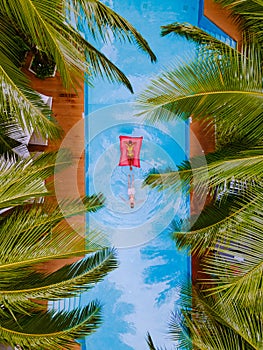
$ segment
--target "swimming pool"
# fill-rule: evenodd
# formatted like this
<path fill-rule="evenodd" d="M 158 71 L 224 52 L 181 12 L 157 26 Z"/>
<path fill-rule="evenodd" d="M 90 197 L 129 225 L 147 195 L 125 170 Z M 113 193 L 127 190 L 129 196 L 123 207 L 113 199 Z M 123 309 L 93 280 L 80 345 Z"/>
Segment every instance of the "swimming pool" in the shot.
<path fill-rule="evenodd" d="M 82 349 L 100 350 L 106 348 L 110 350 L 144 350 L 148 349 L 145 339 L 148 330 L 158 345 L 172 347 L 167 332 L 170 315 L 180 304 L 180 287 L 191 274 L 190 257 L 176 250 L 175 244 L 170 237 L 172 220 L 189 216 L 189 198 L 183 193 L 172 194 L 168 192 L 161 192 L 140 186 L 148 172 L 153 168 L 161 169 L 168 168 L 176 169 L 176 165 L 189 157 L 189 124 L 180 121 L 167 124 L 150 125 L 141 118 L 135 116 L 137 111 L 134 102 L 136 94 L 143 90 L 152 77 L 176 58 L 191 56 L 194 47 L 182 39 L 160 38 L 160 26 L 175 21 L 197 24 L 199 0 L 190 0 L 182 2 L 149 0 L 143 1 L 131 0 L 127 1 L 107 1 L 115 10 L 129 20 L 147 39 L 158 59 L 158 64 L 151 64 L 147 57 L 134 47 L 128 45 L 122 46 L 115 42 L 102 48 L 103 52 L 126 73 L 134 88 L 135 96 L 131 95 L 125 87 L 110 84 L 96 80 L 93 88 L 86 87 L 85 104 L 86 144 L 86 186 L 88 194 L 102 192 L 106 198 L 105 207 L 96 213 L 89 214 L 87 219 L 91 229 L 97 229 L 104 233 L 105 242 L 116 247 L 118 251 L 119 267 L 94 288 L 80 297 L 80 305 L 84 305 L 90 300 L 97 298 L 103 303 L 103 323 L 97 332 L 82 341 Z M 127 178 L 130 171 L 128 167 L 118 167 L 120 154 L 119 135 L 144 136 L 141 151 L 141 168 L 133 168 L 135 180 L 136 200 L 135 208 L 131 209 L 127 202 Z"/>
<path fill-rule="evenodd" d="M 118 1 L 110 0 L 104 2 L 130 21 L 145 36 L 158 59 L 157 64 L 151 64 L 146 56 L 139 52 L 135 47 L 127 45 L 121 46 L 113 40 L 112 44 L 105 44 L 101 49 L 129 77 L 136 95 L 131 95 L 125 87 L 111 84 L 97 80 L 93 81 L 94 89 L 86 86 L 85 101 L 86 153 L 86 183 L 87 193 L 102 192 L 106 198 L 105 207 L 101 210 L 88 216 L 87 220 L 91 229 L 98 229 L 103 232 L 105 242 L 118 248 L 119 267 L 108 276 L 92 290 L 80 297 L 80 306 L 97 297 L 103 304 L 103 323 L 97 332 L 82 341 L 82 349 L 97 350 L 105 349 L 114 350 L 147 350 L 146 333 L 150 332 L 157 345 L 166 346 L 169 350 L 173 345 L 167 333 L 170 313 L 180 306 L 180 287 L 191 276 L 191 262 L 188 254 L 177 251 L 174 243 L 170 237 L 172 221 L 189 217 L 189 197 L 182 192 L 175 194 L 150 189 L 141 185 L 148 172 L 153 168 L 161 169 L 174 168 L 189 156 L 189 124 L 180 121 L 167 124 L 150 125 L 141 118 L 136 117 L 136 107 L 133 103 L 137 95 L 146 87 L 150 80 L 166 66 L 181 59 L 185 61 L 192 57 L 194 52 L 192 44 L 182 39 L 171 36 L 160 38 L 160 26 L 174 22 L 187 22 L 203 28 L 223 40 L 230 40 L 225 34 L 203 16 L 203 0 L 186 0 L 182 1 L 132 0 Z M 127 177 L 130 172 L 128 168 L 118 166 L 120 153 L 119 142 L 119 135 L 144 136 L 141 152 L 141 168 L 133 168 L 135 180 L 136 200 L 135 208 L 131 209 L 127 202 Z"/>

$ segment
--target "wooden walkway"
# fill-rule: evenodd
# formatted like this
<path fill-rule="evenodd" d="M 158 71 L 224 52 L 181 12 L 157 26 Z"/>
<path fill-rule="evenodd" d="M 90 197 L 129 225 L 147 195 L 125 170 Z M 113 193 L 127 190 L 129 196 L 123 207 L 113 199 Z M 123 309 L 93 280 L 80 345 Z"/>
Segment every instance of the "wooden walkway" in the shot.
<path fill-rule="evenodd" d="M 81 196 L 85 195 L 85 172 L 84 135 L 84 128 L 79 128 L 78 133 L 72 131 L 74 127 L 83 121 L 84 105 L 84 81 L 80 82 L 80 85 L 77 89 L 77 91 L 69 92 L 64 89 L 58 73 L 53 77 L 42 80 L 38 78 L 32 73 L 26 69 L 31 61 L 31 57 L 27 57 L 25 68 L 26 73 L 31 82 L 32 88 L 42 94 L 52 97 L 52 111 L 58 123 L 63 131 L 63 135 L 62 139 L 50 142 L 45 146 L 30 146 L 30 151 L 54 151 L 59 149 L 63 141 L 67 139 L 67 147 L 70 151 L 72 156 L 72 165 L 68 167 L 59 174 L 59 181 L 56 182 L 56 191 L 61 198 L 75 199 Z M 72 224 L 83 226 L 81 234 L 84 237 L 84 230 L 85 216 L 83 215 L 72 218 Z M 52 201 L 56 201 L 56 196 L 54 196 Z M 54 181 L 53 178 L 49 180 Z"/>
<path fill-rule="evenodd" d="M 48 146 L 31 146 L 31 151 L 51 151 L 58 150 L 66 136 L 68 145 L 72 154 L 73 161 L 73 165 L 69 167 L 61 173 L 62 179 L 61 183 L 55 185 L 60 187 L 59 192 L 66 198 L 76 198 L 85 194 L 85 175 L 84 160 L 85 156 L 84 151 L 84 128 L 77 135 L 69 131 L 83 119 L 84 105 L 84 81 L 81 81 L 77 91 L 70 93 L 63 88 L 60 77 L 58 73 L 53 77 L 43 80 L 38 78 L 27 69 L 32 58 L 28 56 L 25 64 L 24 71 L 31 81 L 32 88 L 42 94 L 52 97 L 52 110 L 57 121 L 63 131 L 63 139 L 54 142 L 48 142 Z M 56 270 L 64 265 L 75 261 L 79 259 L 79 258 L 55 260 L 44 265 L 46 271 L 51 272 Z M 82 227 L 80 235 L 84 238 L 85 223 L 85 219 L 84 215 L 79 215 L 71 219 L 70 225 L 75 226 Z M 79 350 L 80 346 L 76 344 L 72 349 Z M 76 179 L 75 172 L 76 165 L 78 169 Z M 85 246 L 85 242 L 83 238 L 83 249 Z M 57 198 L 53 196 L 53 202 Z"/>

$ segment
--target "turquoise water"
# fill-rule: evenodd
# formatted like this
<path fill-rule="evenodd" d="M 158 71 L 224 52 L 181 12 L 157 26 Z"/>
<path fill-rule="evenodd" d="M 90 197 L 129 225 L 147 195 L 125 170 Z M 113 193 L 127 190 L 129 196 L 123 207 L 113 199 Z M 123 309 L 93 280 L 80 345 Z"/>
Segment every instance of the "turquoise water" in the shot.
<path fill-rule="evenodd" d="M 152 169 L 176 169 L 176 165 L 185 160 L 188 141 L 188 128 L 186 124 L 178 121 L 169 125 L 146 125 L 144 121 L 134 116 L 135 110 L 132 103 L 124 103 L 110 106 L 96 111 L 90 114 L 87 126 L 90 141 L 87 146 L 87 154 L 89 154 L 87 174 L 87 183 L 89 187 L 89 193 L 103 193 L 106 198 L 105 207 L 96 213 L 89 216 L 89 223 L 92 227 L 104 232 L 110 243 L 119 248 L 133 247 L 144 243 L 155 237 L 167 227 L 173 219 L 175 214 L 184 216 L 187 211 L 188 203 L 182 193 L 159 192 L 142 186 L 143 180 Z M 119 135 L 144 136 L 140 156 L 141 168 L 134 167 L 131 173 L 127 167 L 119 166 L 120 150 Z M 128 177 L 132 172 L 134 179 L 136 198 L 135 208 L 130 208 L 127 195 Z"/>
<path fill-rule="evenodd" d="M 171 348 L 172 344 L 167 333 L 171 312 L 180 306 L 180 288 L 191 272 L 190 259 L 187 254 L 177 251 L 175 245 L 170 236 L 172 221 L 189 216 L 189 198 L 183 193 L 172 194 L 168 192 L 161 192 L 142 186 L 143 179 L 152 168 L 163 169 L 167 168 L 176 169 L 176 165 L 188 158 L 189 148 L 189 124 L 180 121 L 168 124 L 149 125 L 141 118 L 135 116 L 137 110 L 133 103 L 137 95 L 162 68 L 180 58 L 186 60 L 193 54 L 193 46 L 185 41 L 172 37 L 160 38 L 160 26 L 176 21 L 198 23 L 198 1 L 191 0 L 182 2 L 149 0 L 143 1 L 130 0 L 121 2 L 110 1 L 106 2 L 133 24 L 144 36 L 157 56 L 159 62 L 153 65 L 146 55 L 129 45 L 121 45 L 114 41 L 111 45 L 103 45 L 102 50 L 129 78 L 136 93 L 132 96 L 126 88 L 117 84 L 113 85 L 99 80 L 94 81 L 94 88 L 86 87 L 85 115 L 87 140 L 86 151 L 86 185 L 88 193 L 101 192 L 106 196 L 105 207 L 96 213 L 89 215 L 88 220 L 91 229 L 97 229 L 104 234 L 105 241 L 116 247 L 118 252 L 119 266 L 92 290 L 81 296 L 80 304 L 85 304 L 96 297 L 103 305 L 103 323 L 97 332 L 83 340 L 81 348 L 92 350 L 148 350 L 145 338 L 148 331 L 159 345 Z M 131 209 L 128 204 L 127 187 L 128 167 L 119 167 L 119 135 L 144 136 L 141 151 L 141 168 L 133 168 L 135 180 L 136 200 L 135 208 Z"/>
<path fill-rule="evenodd" d="M 95 334 L 85 339 L 87 349 L 102 349 L 106 348 L 119 350 L 134 349 L 147 349 L 145 337 L 148 330 L 160 343 L 168 345 L 167 334 L 167 324 L 171 311 L 180 304 L 179 297 L 180 287 L 185 279 L 189 277 L 190 269 L 190 260 L 187 255 L 176 251 L 174 243 L 170 237 L 172 220 L 184 217 L 189 214 L 189 198 L 182 193 L 172 194 L 168 192 L 160 192 L 141 186 L 148 171 L 154 167 L 159 169 L 169 167 L 175 169 L 177 164 L 186 158 L 186 152 L 188 141 L 188 127 L 185 123 L 179 122 L 158 126 L 146 125 L 143 121 L 133 116 L 134 109 L 132 103 L 123 103 L 97 110 L 89 115 L 89 122 L 87 129 L 90 139 L 86 149 L 89 155 L 89 165 L 87 171 L 89 189 L 90 193 L 101 192 L 105 195 L 106 199 L 105 207 L 88 218 L 91 229 L 97 229 L 105 234 L 105 238 L 109 243 L 117 248 L 120 266 L 92 290 L 81 296 L 81 305 L 97 297 L 104 305 L 103 311 L 104 323 Z M 129 168 L 118 166 L 120 153 L 119 148 L 119 135 L 143 136 L 143 142 L 141 150 L 141 168 L 132 168 L 135 179 L 136 199 L 135 209 L 131 209 L 127 202 L 127 177 L 130 172 Z"/>
<path fill-rule="evenodd" d="M 180 306 L 180 289 L 185 280 L 191 275 L 191 262 L 187 253 L 178 252 L 170 236 L 172 221 L 189 216 L 189 198 L 183 193 L 172 194 L 168 192 L 161 192 L 142 186 L 143 179 L 152 168 L 162 169 L 169 168 L 176 170 L 176 166 L 189 157 L 189 124 L 179 121 L 167 124 L 149 125 L 141 118 L 136 117 L 135 98 L 146 86 L 150 80 L 165 67 L 181 59 L 185 61 L 193 56 L 193 46 L 184 40 L 172 36 L 160 38 L 160 26 L 174 22 L 189 22 L 195 25 L 209 23 L 202 15 L 202 1 L 196 0 L 173 1 L 169 0 L 160 1 L 154 0 L 128 0 L 120 1 L 110 0 L 104 2 L 131 22 L 144 36 L 159 59 L 156 64 L 151 64 L 147 56 L 129 44 L 121 45 L 114 40 L 111 44 L 104 45 L 100 48 L 129 78 L 136 93 L 132 96 L 126 88 L 117 84 L 113 85 L 97 79 L 93 81 L 94 88 L 86 87 L 85 104 L 86 142 L 86 182 L 87 194 L 102 192 L 106 198 L 105 207 L 87 218 L 91 229 L 97 229 L 103 233 L 105 241 L 117 248 L 120 265 L 92 290 L 82 295 L 79 301 L 80 305 L 84 305 L 95 298 L 103 303 L 103 324 L 96 333 L 82 340 L 82 350 L 147 350 L 146 333 L 150 332 L 157 345 L 171 349 L 173 345 L 168 335 L 168 324 L 171 312 Z M 127 202 L 127 179 L 130 172 L 128 167 L 119 167 L 119 135 L 144 136 L 141 152 L 141 168 L 134 168 L 136 199 L 135 209 L 131 209 Z M 225 35 L 218 30 L 217 35 Z"/>

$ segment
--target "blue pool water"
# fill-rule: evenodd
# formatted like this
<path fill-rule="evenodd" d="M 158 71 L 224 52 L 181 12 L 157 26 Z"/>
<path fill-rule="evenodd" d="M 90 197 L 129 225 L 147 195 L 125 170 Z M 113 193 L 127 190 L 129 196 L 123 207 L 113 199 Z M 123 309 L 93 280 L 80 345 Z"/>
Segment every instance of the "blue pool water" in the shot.
<path fill-rule="evenodd" d="M 177 252 L 170 236 L 171 231 L 170 224 L 173 219 L 185 217 L 189 214 L 189 198 L 181 193 L 173 194 L 141 187 L 143 180 L 150 169 L 154 167 L 159 169 L 169 167 L 175 169 L 177 164 L 186 158 L 186 153 L 188 142 L 188 125 L 182 122 L 175 122 L 168 125 L 146 125 L 144 121 L 134 117 L 134 106 L 130 103 L 123 103 L 97 110 L 89 115 L 89 123 L 87 123 L 87 133 L 90 139 L 87 146 L 87 151 L 89 155 L 87 172 L 89 189 L 90 193 L 101 192 L 105 195 L 106 199 L 105 207 L 88 217 L 90 227 L 104 233 L 104 239 L 117 248 L 120 266 L 92 290 L 81 296 L 81 305 L 97 297 L 104 304 L 103 313 L 104 323 L 95 334 L 86 338 L 85 343 L 87 349 L 102 349 L 106 348 L 114 350 L 147 349 L 145 338 L 148 330 L 161 344 L 169 344 L 167 337 L 167 324 L 172 310 L 179 305 L 179 293 L 181 284 L 189 277 L 190 269 L 190 259 L 186 254 Z M 135 179 L 136 203 L 134 210 L 130 208 L 127 202 L 127 177 L 130 172 L 129 168 L 118 166 L 120 153 L 119 146 L 119 135 L 144 136 L 141 151 L 141 168 L 132 168 Z"/>
<path fill-rule="evenodd" d="M 181 2 L 166 0 L 161 2 L 156 0 L 106 1 L 106 3 L 130 21 L 144 36 L 157 56 L 159 62 L 152 65 L 147 56 L 130 45 L 121 45 L 116 42 L 103 46 L 102 50 L 129 78 L 136 93 L 132 96 L 124 86 L 110 84 L 99 80 L 94 81 L 94 88 L 86 87 L 85 114 L 87 142 L 86 149 L 86 186 L 88 194 L 102 192 L 106 198 L 105 208 L 87 217 L 91 229 L 97 229 L 104 234 L 104 241 L 116 247 L 118 252 L 119 266 L 92 290 L 81 296 L 80 304 L 84 304 L 97 297 L 103 304 L 103 323 L 97 332 L 83 340 L 81 348 L 92 350 L 148 350 L 145 338 L 148 331 L 159 346 L 173 347 L 168 335 L 168 324 L 171 312 L 180 306 L 180 287 L 191 273 L 190 258 L 187 254 L 177 251 L 171 236 L 171 221 L 189 216 L 189 198 L 181 192 L 174 194 L 167 192 L 161 192 L 142 186 L 143 179 L 152 168 L 162 169 L 169 168 L 176 169 L 176 165 L 188 158 L 189 148 L 189 133 L 188 124 L 180 121 L 167 124 L 149 125 L 142 119 L 135 116 L 137 110 L 133 103 L 137 95 L 162 68 L 179 58 L 188 59 L 193 52 L 193 46 L 184 40 L 171 37 L 160 38 L 160 26 L 176 21 L 197 24 L 198 18 L 198 0 L 190 0 Z M 135 180 L 136 200 L 135 208 L 131 209 L 128 204 L 127 185 L 128 167 L 119 167 L 119 135 L 144 136 L 141 151 L 141 168 L 133 168 Z"/>
<path fill-rule="evenodd" d="M 187 158 L 186 152 L 188 141 L 188 128 L 186 124 L 178 121 L 167 125 L 147 125 L 143 120 L 133 115 L 136 111 L 132 102 L 114 105 L 95 111 L 89 115 L 89 123 L 87 123 L 87 130 L 90 140 L 87 146 L 87 154 L 89 154 L 87 174 L 87 183 L 89 187 L 89 193 L 103 193 L 106 198 L 105 207 L 96 213 L 89 216 L 89 223 L 92 227 L 104 232 L 110 243 L 119 248 L 133 247 L 144 243 L 155 237 L 166 228 L 173 219 L 175 214 L 180 215 L 185 215 L 188 206 L 182 193 L 160 192 L 142 186 L 143 180 L 152 169 L 176 169 L 176 165 Z M 134 167 L 132 172 L 135 180 L 136 202 L 135 208 L 131 209 L 128 202 L 127 185 L 130 172 L 129 167 L 118 166 L 120 155 L 119 135 L 143 136 L 143 140 L 140 157 L 141 163 L 141 168 Z"/>
<path fill-rule="evenodd" d="M 169 168 L 176 169 L 176 165 L 189 157 L 189 124 L 180 121 L 153 125 L 148 124 L 141 118 L 135 116 L 136 110 L 134 103 L 137 94 L 143 90 L 152 78 L 164 68 L 179 59 L 186 60 L 194 54 L 193 46 L 184 40 L 171 36 L 160 38 L 160 26 L 174 22 L 189 22 L 195 25 L 206 22 L 202 16 L 202 1 L 196 0 L 173 1 L 169 0 L 127 0 L 121 1 L 109 0 L 104 2 L 131 22 L 144 36 L 159 59 L 156 64 L 151 64 L 147 56 L 129 44 L 121 45 L 114 40 L 111 44 L 106 44 L 100 48 L 129 78 L 136 93 L 132 96 L 124 86 L 110 84 L 97 79 L 93 81 L 94 88 L 86 86 L 85 109 L 86 139 L 86 182 L 87 194 L 102 192 L 106 198 L 105 207 L 96 213 L 90 214 L 87 219 L 91 229 L 98 229 L 102 234 L 105 242 L 117 248 L 120 265 L 92 290 L 83 294 L 78 302 L 83 306 L 95 298 L 103 303 L 103 324 L 96 333 L 82 340 L 82 350 L 147 350 L 146 333 L 150 332 L 157 345 L 171 349 L 173 345 L 168 335 L 168 325 L 171 312 L 180 306 L 180 287 L 191 274 L 190 257 L 185 253 L 179 252 L 170 237 L 172 221 L 189 216 L 189 198 L 183 193 L 172 194 L 166 191 L 162 192 L 142 186 L 143 179 L 152 168 L 162 169 Z M 136 196 L 136 205 L 133 210 L 128 206 L 127 187 L 128 167 L 119 167 L 119 135 L 144 136 L 141 152 L 141 168 L 134 168 Z"/>

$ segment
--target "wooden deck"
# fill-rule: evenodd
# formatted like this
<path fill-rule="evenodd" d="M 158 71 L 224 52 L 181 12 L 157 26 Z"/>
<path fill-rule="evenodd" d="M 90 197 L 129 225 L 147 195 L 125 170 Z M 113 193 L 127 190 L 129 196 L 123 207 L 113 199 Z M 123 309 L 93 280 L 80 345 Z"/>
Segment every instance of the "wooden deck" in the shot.
<path fill-rule="evenodd" d="M 84 104 L 84 82 L 81 81 L 77 91 L 69 92 L 64 89 L 59 75 L 58 73 L 53 77 L 45 79 L 46 80 L 39 79 L 27 69 L 31 60 L 30 55 L 27 59 L 24 70 L 30 79 L 32 88 L 40 93 L 52 97 L 52 110 L 55 117 L 63 132 L 62 139 L 50 142 L 49 141 L 47 146 L 32 145 L 28 148 L 31 152 L 38 151 L 51 151 L 58 150 L 65 139 L 67 140 L 67 147 L 69 148 L 72 155 L 72 165 L 63 171 L 60 176 L 60 180 L 56 184 L 56 190 L 65 198 L 76 198 L 85 194 L 84 145 L 84 129 L 80 130 L 80 127 L 77 134 L 72 131 L 74 126 L 78 125 L 83 120 Z M 72 221 L 76 220 L 76 224 L 82 225 L 84 231 L 84 215 L 81 215 Z M 54 195 L 53 199 L 55 202 L 56 198 Z M 76 170 L 77 166 L 77 174 L 75 174 Z"/>
<path fill-rule="evenodd" d="M 52 109 L 55 117 L 58 123 L 61 127 L 63 131 L 63 139 L 53 142 L 49 142 L 47 147 L 39 147 L 31 148 L 32 151 L 43 149 L 47 151 L 58 150 L 64 138 L 66 137 L 74 160 L 78 162 L 78 167 L 79 169 L 77 181 L 78 185 L 78 189 L 81 195 L 85 194 L 84 158 L 84 130 L 78 135 L 69 132 L 77 123 L 83 119 L 84 105 L 84 83 L 80 81 L 80 87 L 77 88 L 77 92 L 67 92 L 63 87 L 59 74 L 57 73 L 55 77 L 44 79 L 46 80 L 39 79 L 32 73 L 26 69 L 25 70 L 28 77 L 30 78 L 32 87 L 40 93 L 48 96 L 52 96 Z M 74 186 L 70 185 L 77 179 L 73 179 L 70 175 L 70 168 L 69 168 L 64 179 L 64 184 L 65 196 L 74 197 L 76 196 L 76 192 L 74 192 Z M 25 68 L 29 66 L 30 59 L 28 56 Z M 79 155 L 81 150 L 83 151 L 80 157 Z"/>
<path fill-rule="evenodd" d="M 76 198 L 85 194 L 84 142 L 84 129 L 78 130 L 78 134 L 70 132 L 74 126 L 78 124 L 83 119 L 84 105 L 84 80 L 80 82 L 80 85 L 77 89 L 77 91 L 69 92 L 64 89 L 58 73 L 53 77 L 43 80 L 38 78 L 27 69 L 32 58 L 28 55 L 24 69 L 26 74 L 30 79 L 32 88 L 42 94 L 52 97 L 52 110 L 57 121 L 63 131 L 63 138 L 54 142 L 48 142 L 48 146 L 32 146 L 28 149 L 33 152 L 38 151 L 51 151 L 58 150 L 65 137 L 67 140 L 67 144 L 71 151 L 73 162 L 70 166 L 61 173 L 61 181 L 56 186 L 64 198 Z M 51 272 L 56 270 L 64 265 L 75 261 L 79 259 L 77 258 L 56 260 L 45 264 L 46 271 Z M 81 236 L 84 237 L 85 223 L 85 219 L 84 215 L 79 215 L 71 219 L 70 225 L 81 227 L 80 232 Z M 77 344 L 71 349 L 79 350 L 80 346 Z M 85 242 L 83 238 L 83 249 L 85 246 Z M 51 200 L 56 201 L 55 195 Z M 75 172 L 77 166 L 77 176 Z"/>

